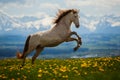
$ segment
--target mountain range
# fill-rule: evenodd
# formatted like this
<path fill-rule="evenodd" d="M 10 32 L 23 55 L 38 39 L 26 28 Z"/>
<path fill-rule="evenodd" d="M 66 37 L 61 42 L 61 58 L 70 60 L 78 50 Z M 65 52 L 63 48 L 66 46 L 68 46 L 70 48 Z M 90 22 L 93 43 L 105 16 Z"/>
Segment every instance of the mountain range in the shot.
<path fill-rule="evenodd" d="M 34 16 L 30 16 L 18 17 L 12 17 L 7 14 L 3 12 L 0 12 L 0 35 L 10 35 L 8 34 L 15 35 L 13 34 L 20 35 L 27 35 L 33 33 L 37 31 L 40 31 L 48 29 L 53 25 L 51 23 L 53 18 L 52 16 L 46 16 L 44 15 L 38 18 Z M 83 14 L 79 15 L 81 16 L 80 19 L 80 23 L 81 27 L 78 29 L 77 29 L 74 27 L 72 27 L 72 30 L 74 30 L 78 32 L 79 34 L 86 33 L 103 33 L 105 34 L 110 33 L 115 34 L 113 33 L 118 34 L 120 34 L 119 32 L 120 30 L 120 16 L 111 15 L 107 15 L 99 17 L 91 16 L 87 16 Z M 74 26 L 73 24 L 72 26 Z"/>

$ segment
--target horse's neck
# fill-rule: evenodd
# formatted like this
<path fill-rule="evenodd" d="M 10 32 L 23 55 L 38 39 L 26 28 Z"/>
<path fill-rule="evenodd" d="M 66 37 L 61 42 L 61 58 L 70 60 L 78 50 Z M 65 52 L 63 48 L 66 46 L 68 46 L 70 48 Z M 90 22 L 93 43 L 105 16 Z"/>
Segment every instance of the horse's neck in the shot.
<path fill-rule="evenodd" d="M 61 28 L 65 29 L 70 30 L 71 23 L 72 23 L 69 18 L 69 16 L 65 16 L 65 17 L 61 19 L 61 21 L 57 24 L 59 24 Z"/>
<path fill-rule="evenodd" d="M 70 20 L 69 16 L 66 16 L 62 18 L 55 26 L 50 29 L 50 31 L 54 32 L 60 36 L 62 36 L 64 38 L 65 36 L 65 39 L 67 35 L 68 36 L 70 32 L 71 34 L 71 30 L 70 27 L 72 22 Z"/>
<path fill-rule="evenodd" d="M 66 27 L 70 27 L 71 23 L 72 23 L 67 15 L 66 17 L 64 17 L 61 21 Z"/>

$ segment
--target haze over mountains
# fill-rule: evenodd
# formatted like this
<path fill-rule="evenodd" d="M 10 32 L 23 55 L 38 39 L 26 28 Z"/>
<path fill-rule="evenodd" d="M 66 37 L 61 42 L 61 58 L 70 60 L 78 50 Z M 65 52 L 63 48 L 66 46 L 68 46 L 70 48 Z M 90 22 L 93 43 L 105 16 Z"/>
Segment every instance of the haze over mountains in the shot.
<path fill-rule="evenodd" d="M 36 31 L 40 31 L 48 29 L 53 25 L 52 22 L 52 21 L 54 18 L 53 16 L 47 15 L 44 14 L 39 17 L 39 18 L 34 16 L 30 16 L 16 17 L 12 17 L 7 14 L 3 12 L 0 12 L 0 35 L 26 35 L 36 32 Z M 106 34 L 110 33 L 115 34 L 113 33 L 117 34 L 120 34 L 120 16 L 112 15 L 107 15 L 99 17 L 91 16 L 87 16 L 83 14 L 80 14 L 80 23 L 81 27 L 78 29 L 77 30 L 73 24 L 72 27 L 73 25 L 72 30 L 78 31 L 77 32 L 80 34 L 87 33 L 91 34 L 89 33 L 102 33 Z"/>

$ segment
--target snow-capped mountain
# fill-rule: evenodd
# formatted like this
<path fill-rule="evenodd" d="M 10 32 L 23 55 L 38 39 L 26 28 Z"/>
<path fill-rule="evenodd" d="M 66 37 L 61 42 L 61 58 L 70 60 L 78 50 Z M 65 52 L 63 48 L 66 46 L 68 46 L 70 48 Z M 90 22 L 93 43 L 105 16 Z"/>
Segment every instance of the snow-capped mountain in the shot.
<path fill-rule="evenodd" d="M 120 32 L 119 33 L 120 29 L 120 16 L 108 15 L 102 17 L 101 18 L 99 21 L 99 23 L 98 23 L 96 28 L 95 33 L 115 33 L 119 34 Z"/>
<path fill-rule="evenodd" d="M 51 27 L 51 24 L 53 17 L 52 17 L 48 15 L 43 15 L 42 17 L 38 18 L 37 18 L 33 16 L 25 16 L 21 18 L 22 17 L 11 17 L 5 13 L 1 12 L 0 13 L 0 33 L 1 35 L 6 34 L 17 34 L 21 35 L 25 34 L 29 34 L 33 33 L 37 31 L 40 31 L 48 29 Z M 106 15 L 99 18 L 94 16 L 87 16 L 83 14 L 81 14 L 80 23 L 81 26 L 80 29 L 75 29 L 77 28 L 73 27 L 73 30 L 77 31 L 79 34 L 86 33 L 119 33 L 120 29 L 120 16 L 110 15 Z"/>
<path fill-rule="evenodd" d="M 4 13 L 0 12 L 0 30 L 9 31 L 15 29 L 13 28 L 17 28 L 21 26 L 23 26 L 25 25 L 16 20 L 12 18 Z"/>
<path fill-rule="evenodd" d="M 0 33 L 3 34 L 19 34 L 23 33 L 23 31 L 27 29 L 27 26 L 23 23 L 18 20 L 11 17 L 4 13 L 0 12 Z"/>
<path fill-rule="evenodd" d="M 87 33 L 92 34 L 90 33 L 95 34 L 104 34 L 102 33 L 107 34 L 120 34 L 119 30 L 120 32 L 120 16 L 111 15 L 107 15 L 99 17 L 91 16 L 87 16 L 83 14 L 82 14 L 80 18 L 80 25 L 81 25 L 80 29 L 75 29 L 75 31 L 76 31 L 80 34 L 85 33 L 86 34 Z"/>
<path fill-rule="evenodd" d="M 47 22 L 52 18 L 50 17 L 47 18 L 45 17 L 41 19 L 38 19 L 34 17 L 27 17 L 27 16 L 22 19 L 21 18 L 17 18 L 11 17 L 6 14 L 2 12 L 0 12 L 0 33 L 1 35 L 6 34 L 20 34 L 18 35 L 29 34 L 35 32 L 39 30 L 44 30 L 48 28 L 49 28 L 50 22 Z M 42 27 L 43 26 L 45 27 Z"/>

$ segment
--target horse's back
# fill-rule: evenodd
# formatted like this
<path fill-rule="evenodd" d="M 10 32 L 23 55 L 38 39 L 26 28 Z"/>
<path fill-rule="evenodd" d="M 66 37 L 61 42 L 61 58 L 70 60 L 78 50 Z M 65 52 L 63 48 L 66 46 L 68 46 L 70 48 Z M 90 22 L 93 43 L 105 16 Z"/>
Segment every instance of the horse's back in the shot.
<path fill-rule="evenodd" d="M 63 43 L 63 40 L 57 35 L 53 32 L 48 30 L 49 31 L 36 32 L 38 33 L 31 34 L 31 39 L 30 40 L 31 46 L 35 46 L 40 45 L 43 47 L 43 46 L 46 47 L 51 47 L 59 45 L 62 41 Z"/>

